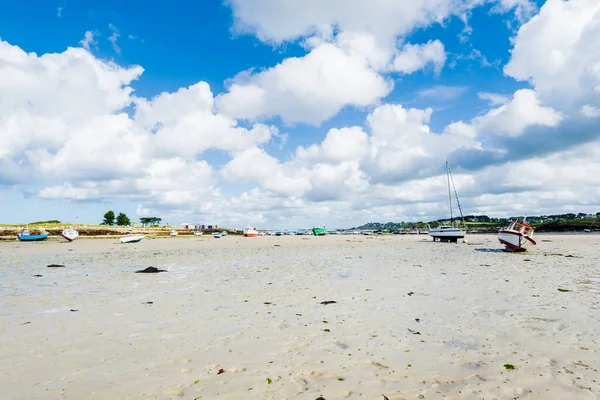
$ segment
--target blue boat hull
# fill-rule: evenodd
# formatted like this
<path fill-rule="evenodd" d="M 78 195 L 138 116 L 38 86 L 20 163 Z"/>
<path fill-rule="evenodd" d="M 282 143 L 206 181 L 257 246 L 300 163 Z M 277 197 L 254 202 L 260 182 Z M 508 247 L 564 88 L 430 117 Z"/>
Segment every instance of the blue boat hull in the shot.
<path fill-rule="evenodd" d="M 41 241 L 47 239 L 47 238 L 49 234 L 45 233 L 47 234 L 37 235 L 17 235 L 19 241 Z"/>

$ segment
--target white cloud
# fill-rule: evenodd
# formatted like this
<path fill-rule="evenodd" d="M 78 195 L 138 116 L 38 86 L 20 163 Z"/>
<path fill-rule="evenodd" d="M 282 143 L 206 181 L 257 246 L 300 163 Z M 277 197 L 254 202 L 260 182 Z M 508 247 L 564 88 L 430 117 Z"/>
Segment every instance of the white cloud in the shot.
<path fill-rule="evenodd" d="M 63 8 L 64 7 L 60 6 L 57 9 L 57 17 L 62 17 L 62 12 Z"/>
<path fill-rule="evenodd" d="M 117 40 L 120 35 L 120 34 L 116 27 L 111 23 L 109 23 L 108 27 L 112 32 L 111 36 L 107 39 L 111 42 L 114 51 L 118 54 L 122 53 L 120 48 L 117 44 Z"/>
<path fill-rule="evenodd" d="M 98 32 L 92 31 L 86 31 L 84 35 L 84 39 L 83 39 L 78 43 L 84 48 L 88 51 L 91 51 L 89 46 L 95 46 L 97 45 L 97 41 L 93 39 L 98 35 Z"/>
<path fill-rule="evenodd" d="M 581 114 L 587 117 L 600 117 L 600 108 L 587 104 L 583 106 L 582 106 L 580 110 Z"/>
<path fill-rule="evenodd" d="M 480 133 L 491 133 L 500 135 L 515 136 L 521 135 L 528 127 L 537 125 L 551 127 L 557 126 L 563 120 L 563 115 L 559 112 L 550 107 L 545 107 L 541 105 L 539 100 L 535 91 L 528 89 L 522 89 L 515 92 L 511 101 L 497 108 L 491 110 L 483 116 L 477 117 L 471 122 Z"/>
<path fill-rule="evenodd" d="M 404 35 L 419 27 L 424 27 L 436 22 L 441 22 L 452 14 L 458 14 L 473 6 L 482 3 L 478 1 L 457 2 L 450 0 L 401 0 L 397 1 L 379 0 L 368 2 L 357 0 L 333 0 L 325 2 L 318 0 L 292 0 L 288 1 L 268 0 L 253 1 L 229 0 L 235 19 L 235 27 L 237 31 L 254 33 L 262 40 L 278 43 L 304 37 L 309 37 L 319 32 L 336 27 L 343 32 L 369 32 L 380 38 L 391 38 Z"/>
<path fill-rule="evenodd" d="M 510 100 L 511 99 L 505 96 L 496 93 L 480 92 L 478 94 L 479 99 L 483 100 L 488 101 L 489 105 L 492 106 L 496 106 L 503 105 L 509 102 Z"/>
<path fill-rule="evenodd" d="M 219 111 L 233 118 L 254 120 L 279 115 L 287 123 L 304 122 L 317 125 L 336 114 L 346 105 L 361 106 L 371 105 L 390 92 L 393 83 L 387 81 L 370 68 L 365 58 L 350 55 L 332 43 L 323 43 L 303 57 L 286 59 L 275 67 L 255 74 L 245 75 L 231 83 L 228 92 L 217 97 L 217 107 Z"/>
<path fill-rule="evenodd" d="M 409 74 L 421 69 L 430 64 L 432 65 L 436 74 L 439 74 L 445 63 L 446 59 L 446 55 L 443 44 L 438 40 L 434 40 L 421 45 L 406 44 L 395 57 L 393 63 L 393 68 L 394 70 L 402 73 Z"/>
<path fill-rule="evenodd" d="M 514 10 L 515 16 L 520 23 L 523 23 L 529 20 L 532 16 L 536 14 L 537 10 L 537 6 L 534 1 L 528 0 L 501 0 L 492 8 L 492 12 L 505 13 Z"/>
<path fill-rule="evenodd" d="M 567 2 L 560 0 L 548 0 L 541 8 L 539 13 L 520 28 L 514 40 L 514 45 L 509 63 L 503 68 L 506 74 L 518 80 L 530 81 L 543 103 L 574 114 L 585 104 L 596 106 L 600 105 L 600 97 L 595 88 L 600 86 L 600 48 L 597 44 L 600 33 L 600 2 L 593 0 L 572 0 Z"/>
<path fill-rule="evenodd" d="M 436 85 L 431 87 L 418 91 L 417 96 L 423 99 L 431 100 L 446 101 L 454 100 L 462 96 L 467 93 L 470 87 L 462 86 L 454 86 L 440 85 Z"/>

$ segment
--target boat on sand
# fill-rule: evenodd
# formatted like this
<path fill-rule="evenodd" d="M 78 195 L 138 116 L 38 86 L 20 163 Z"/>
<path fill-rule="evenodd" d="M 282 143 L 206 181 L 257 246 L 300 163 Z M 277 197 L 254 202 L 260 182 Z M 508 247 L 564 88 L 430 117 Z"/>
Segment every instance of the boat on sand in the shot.
<path fill-rule="evenodd" d="M 79 235 L 79 232 L 75 229 L 71 227 L 67 227 L 69 228 L 64 229 L 61 234 L 67 241 L 71 242 L 76 239 Z"/>
<path fill-rule="evenodd" d="M 518 251 L 516 252 L 526 251 L 528 247 L 536 245 L 536 241 L 532 238 L 535 228 L 526 223 L 526 219 L 525 217 L 522 222 L 517 221 L 519 220 L 511 221 L 509 225 L 499 231 L 498 236 L 500 243 L 504 244 L 507 251 Z"/>
<path fill-rule="evenodd" d="M 257 237 L 258 235 L 258 233 L 257 229 L 249 226 L 245 228 L 244 227 L 243 233 L 245 237 Z"/>
<path fill-rule="evenodd" d="M 127 234 L 129 235 L 122 236 L 118 239 L 123 243 L 136 243 L 141 241 L 145 236 L 146 235 L 140 234 Z"/>
<path fill-rule="evenodd" d="M 47 232 L 41 233 L 43 234 L 33 235 L 31 234 L 28 228 L 24 228 L 21 232 L 22 233 L 17 235 L 17 239 L 20 241 L 41 241 L 46 240 L 49 234 Z"/>
<path fill-rule="evenodd" d="M 458 196 L 450 170 L 449 163 L 446 162 L 448 193 L 450 216 L 450 225 L 444 225 L 433 228 L 429 227 L 429 234 L 433 239 L 434 243 L 436 240 L 450 242 L 457 242 L 458 239 L 464 239 L 465 235 L 465 229 L 462 229 L 454 224 L 451 190 L 451 182 L 454 192 L 458 208 L 460 213 L 464 228 L 464 220 Z"/>
<path fill-rule="evenodd" d="M 328 234 L 324 226 L 322 227 L 317 226 L 313 226 L 313 227 L 312 231 L 315 236 L 320 236 Z"/>

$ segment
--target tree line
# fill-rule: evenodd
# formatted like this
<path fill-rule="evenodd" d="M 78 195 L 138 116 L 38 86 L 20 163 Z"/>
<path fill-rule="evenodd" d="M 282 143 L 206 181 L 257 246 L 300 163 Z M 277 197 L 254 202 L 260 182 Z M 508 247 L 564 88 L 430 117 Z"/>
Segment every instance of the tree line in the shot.
<path fill-rule="evenodd" d="M 129 218 L 126 214 L 121 212 L 115 217 L 114 211 L 110 210 L 104 214 L 103 218 L 102 225 L 113 226 L 115 225 L 120 226 L 128 226 L 132 224 Z M 161 223 L 162 219 L 157 217 L 140 217 L 140 223 L 145 226 L 148 225 L 157 225 Z"/>

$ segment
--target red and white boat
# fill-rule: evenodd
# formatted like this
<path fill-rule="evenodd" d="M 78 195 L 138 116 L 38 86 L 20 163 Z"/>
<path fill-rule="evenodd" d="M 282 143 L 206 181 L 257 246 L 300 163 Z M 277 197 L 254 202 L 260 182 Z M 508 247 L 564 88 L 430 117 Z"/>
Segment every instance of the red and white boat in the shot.
<path fill-rule="evenodd" d="M 75 229 L 71 227 L 70 227 L 68 228 L 67 228 L 62 231 L 62 235 L 67 241 L 71 242 L 76 239 L 79 235 L 79 232 Z"/>
<path fill-rule="evenodd" d="M 245 237 L 256 237 L 258 236 L 258 232 L 256 228 L 250 227 L 245 227 L 243 231 Z"/>
<path fill-rule="evenodd" d="M 514 251 L 526 251 L 528 247 L 536 245 L 536 243 L 532 237 L 534 233 L 534 228 L 527 224 L 524 217 L 522 223 L 517 220 L 511 222 L 507 227 L 500 230 L 498 234 L 498 238 L 501 243 L 505 245 L 507 250 Z"/>

